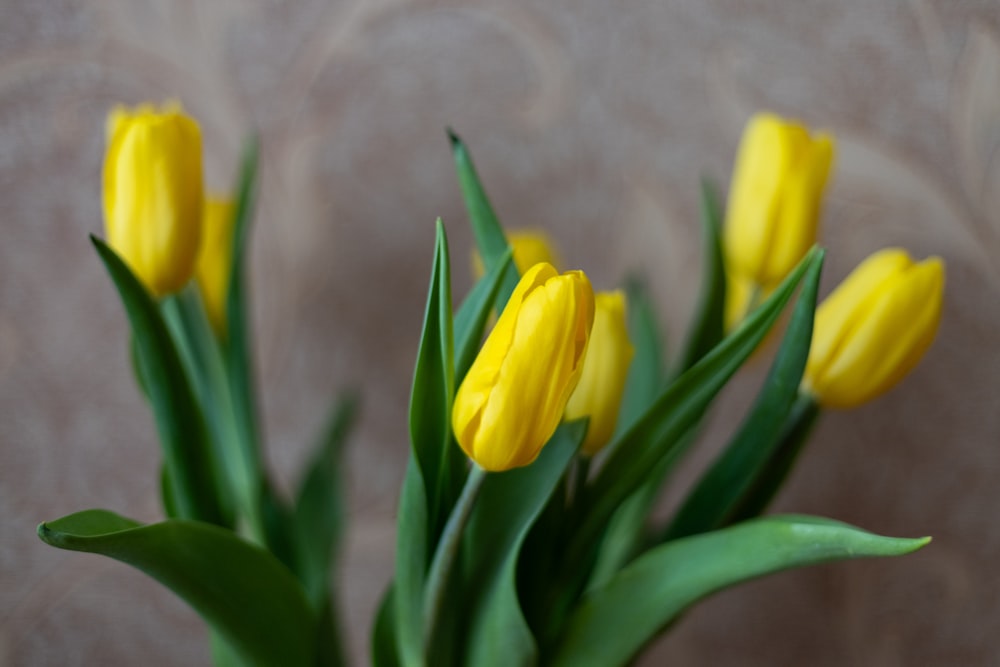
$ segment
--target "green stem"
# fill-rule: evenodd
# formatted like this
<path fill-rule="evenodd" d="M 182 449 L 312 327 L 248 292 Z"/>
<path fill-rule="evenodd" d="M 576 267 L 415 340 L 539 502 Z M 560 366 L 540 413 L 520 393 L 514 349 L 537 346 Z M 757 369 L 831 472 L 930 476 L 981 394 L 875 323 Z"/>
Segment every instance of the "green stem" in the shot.
<path fill-rule="evenodd" d="M 583 495 L 589 475 L 589 472 L 592 460 L 590 456 L 582 455 L 577 457 L 576 463 L 575 476 L 573 481 L 572 492 L 570 499 L 570 503 L 574 506 L 578 504 Z"/>
<path fill-rule="evenodd" d="M 429 650 L 439 622 L 451 571 L 461 543 L 461 537 L 487 472 L 477 465 L 473 465 L 460 496 L 455 505 L 443 530 L 430 567 L 424 597 L 424 633 L 425 653 Z"/>

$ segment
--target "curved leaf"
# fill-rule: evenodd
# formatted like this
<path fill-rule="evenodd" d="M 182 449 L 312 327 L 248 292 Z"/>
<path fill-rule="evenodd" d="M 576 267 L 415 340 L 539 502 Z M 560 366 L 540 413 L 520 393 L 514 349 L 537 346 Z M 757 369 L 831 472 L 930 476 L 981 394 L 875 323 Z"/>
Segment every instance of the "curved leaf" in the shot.
<path fill-rule="evenodd" d="M 707 178 L 703 178 L 701 185 L 702 200 L 701 219 L 704 246 L 703 255 L 702 290 L 697 311 L 690 328 L 684 351 L 678 365 L 676 374 L 680 375 L 689 369 L 717 345 L 724 336 L 724 318 L 726 294 L 726 270 L 720 237 L 722 224 L 722 213 L 717 186 Z"/>
<path fill-rule="evenodd" d="M 916 550 L 928 543 L 931 538 L 905 539 L 878 536 L 839 522 L 811 517 L 787 516 L 754 520 L 729 528 L 671 542 L 652 550 L 627 567 L 605 586 L 587 595 L 572 615 L 552 662 L 555 667 L 606 667 L 626 664 L 646 643 L 691 604 L 723 588 L 777 571 L 837 560 L 869 557 L 902 555 Z"/>
<path fill-rule="evenodd" d="M 375 667 L 400 667 L 401 663 L 398 652 L 395 628 L 395 617 L 394 590 L 390 584 L 383 596 L 377 610 L 372 631 L 370 650 L 371 654 L 371 664 Z"/>
<path fill-rule="evenodd" d="M 269 553 L 241 539 L 230 531 L 204 523 L 184 520 L 170 520 L 155 524 L 145 525 L 104 510 L 89 510 L 39 525 L 38 534 L 43 541 L 58 548 L 102 554 L 128 564 L 144 572 L 172 590 L 200 614 L 248 664 L 302 666 L 312 666 L 315 660 L 316 620 L 310 609 L 303 590 L 290 572 Z"/>
<path fill-rule="evenodd" d="M 500 262 L 477 282 L 459 308 L 454 318 L 455 362 L 455 387 L 460 385 L 479 350 L 482 337 L 501 286 L 504 274 L 512 262 L 512 252 L 509 248 Z"/>
<path fill-rule="evenodd" d="M 811 396 L 800 394 L 793 406 L 785 424 L 785 428 L 779 439 L 779 444 L 731 514 L 729 521 L 733 523 L 756 517 L 763 512 L 777 493 L 805 445 L 820 413 L 820 407 Z"/>
<path fill-rule="evenodd" d="M 169 481 L 170 497 L 179 516 L 221 524 L 224 520 L 212 462 L 208 455 L 209 445 L 206 437 L 204 420 L 183 367 L 178 351 L 154 299 L 117 253 L 97 237 L 91 236 L 91 240 L 119 292 L 132 328 L 135 356 L 154 414 Z"/>
<path fill-rule="evenodd" d="M 465 533 L 464 553 L 467 566 L 464 590 L 468 600 L 453 611 L 469 619 L 467 656 L 464 664 L 480 667 L 534 665 L 538 659 L 538 648 L 522 612 L 518 597 L 516 576 L 521 547 L 532 525 L 548 503 L 579 447 L 586 432 L 586 421 L 579 421 L 561 425 L 533 464 L 503 473 L 489 475 L 483 484 L 478 501 Z"/>
<path fill-rule="evenodd" d="M 805 281 L 790 322 L 767 378 L 750 412 L 724 452 L 702 478 L 683 503 L 661 539 L 669 540 L 721 527 L 731 520 L 734 511 L 781 443 L 781 437 L 796 399 L 810 349 L 819 280 L 818 272 Z"/>
<path fill-rule="evenodd" d="M 586 496 L 587 514 L 568 552 L 587 553 L 603 532 L 607 522 L 623 500 L 646 480 L 651 472 L 659 470 L 664 460 L 677 455 L 677 445 L 685 441 L 685 436 L 702 415 L 716 395 L 762 340 L 807 272 L 810 280 L 818 280 L 823 252 L 814 247 L 799 265 L 759 308 L 732 334 L 662 393 L 642 418 L 615 443 L 610 456 Z"/>

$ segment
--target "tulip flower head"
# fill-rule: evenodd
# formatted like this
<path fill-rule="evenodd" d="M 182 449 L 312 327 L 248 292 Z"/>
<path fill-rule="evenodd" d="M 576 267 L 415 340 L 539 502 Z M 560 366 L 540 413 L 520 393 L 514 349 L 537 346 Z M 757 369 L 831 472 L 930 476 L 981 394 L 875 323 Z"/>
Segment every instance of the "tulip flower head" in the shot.
<path fill-rule="evenodd" d="M 196 280 L 209 320 L 217 334 L 224 335 L 226 322 L 226 303 L 232 264 L 232 247 L 235 228 L 234 206 L 232 200 L 217 198 L 208 198 L 205 203 L 203 217 L 201 246 L 196 267 Z"/>
<path fill-rule="evenodd" d="M 629 369 L 634 351 L 628 335 L 625 294 L 621 290 L 595 294 L 595 316 L 590 341 L 580 380 L 566 407 L 565 418 L 571 420 L 585 417 L 589 418 L 588 430 L 582 445 L 582 453 L 587 456 L 593 456 L 609 442 L 614 431 Z"/>
<path fill-rule="evenodd" d="M 559 268 L 562 264 L 549 235 L 540 230 L 525 229 L 507 232 L 507 240 L 512 249 L 512 259 L 520 275 L 524 275 L 526 271 L 536 264 L 544 262 Z M 474 248 L 472 256 L 473 275 L 477 280 L 485 274 L 485 269 L 481 256 Z"/>
<path fill-rule="evenodd" d="M 528 465 L 534 461 L 561 421 L 566 405 L 581 376 L 594 318 L 594 298 L 590 282 L 581 271 L 571 271 L 560 275 L 549 263 L 538 263 L 525 272 L 457 392 L 452 413 L 452 423 L 456 438 L 465 453 L 484 470 L 497 472 Z"/>
<path fill-rule="evenodd" d="M 107 144 L 103 173 L 103 201 L 108 242 L 156 297 L 179 291 L 192 276 L 201 238 L 201 222 L 203 202 L 201 137 L 198 124 L 174 103 L 159 111 L 148 105 L 133 109 L 117 108 L 110 113 L 107 123 Z"/>
<path fill-rule="evenodd" d="M 867 257 L 817 309 L 812 344 L 803 382 L 803 390 L 811 394 L 825 407 L 851 408 L 887 392 L 914 368 L 934 339 L 941 316 L 944 280 L 944 264 L 937 256 L 915 263 L 904 250 L 886 249 Z"/>
<path fill-rule="evenodd" d="M 803 126 L 768 113 L 760 113 L 751 118 L 746 127 L 735 163 L 724 231 L 724 241 L 727 269 L 743 279 L 763 288 L 773 288 L 792 270 L 816 241 L 820 207 L 834 152 L 834 138 L 824 133 L 813 135 Z"/>

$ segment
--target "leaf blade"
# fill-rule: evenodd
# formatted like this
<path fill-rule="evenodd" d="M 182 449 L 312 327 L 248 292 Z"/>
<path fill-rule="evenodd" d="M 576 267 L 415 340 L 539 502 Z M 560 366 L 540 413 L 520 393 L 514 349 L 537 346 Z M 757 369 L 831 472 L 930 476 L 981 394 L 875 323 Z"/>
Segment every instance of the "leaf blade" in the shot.
<path fill-rule="evenodd" d="M 535 664 L 538 659 L 538 648 L 521 608 L 517 590 L 516 571 L 521 549 L 531 528 L 557 489 L 566 469 L 573 459 L 586 433 L 586 421 L 579 421 L 561 425 L 532 465 L 490 476 L 485 481 L 465 536 L 465 562 L 472 567 L 466 574 L 466 589 L 478 588 L 481 592 L 472 607 L 462 605 L 462 613 L 471 616 L 466 664 L 488 667 Z"/>
<path fill-rule="evenodd" d="M 477 246 L 487 271 L 491 270 L 501 263 L 504 255 L 509 249 L 509 245 L 500 222 L 495 213 L 479 177 L 468 148 L 461 138 L 449 128 L 447 131 L 451 145 L 455 165 L 463 198 Z M 496 300 L 496 310 L 501 312 L 517 285 L 519 274 L 516 267 L 511 266 L 504 272 L 502 285 Z"/>
<path fill-rule="evenodd" d="M 207 455 L 208 448 L 203 417 L 184 369 L 177 349 L 155 301 L 119 255 L 99 238 L 91 236 L 91 240 L 120 295 L 132 328 L 136 356 L 153 411 L 170 483 L 171 499 L 179 516 L 221 524 L 225 522 L 212 465 Z"/>
<path fill-rule="evenodd" d="M 172 590 L 196 610 L 250 664 L 277 665 L 313 665 L 315 646 L 315 620 L 301 588 L 290 572 L 267 552 L 239 538 L 230 531 L 200 522 L 177 519 L 145 525 L 103 510 L 89 510 L 38 525 L 38 534 L 43 541 L 58 548 L 101 554 L 128 564 L 144 572 Z"/>
<path fill-rule="evenodd" d="M 722 527 L 751 487 L 772 455 L 780 445 L 780 439 L 796 398 L 811 344 L 820 273 L 818 269 L 807 274 L 782 343 L 763 386 L 752 408 L 723 453 L 705 474 L 683 503 L 661 539 L 668 540 Z"/>
<path fill-rule="evenodd" d="M 758 519 L 725 529 L 670 542 L 648 552 L 622 571 L 604 587 L 587 596 L 570 619 L 567 631 L 552 662 L 557 667 L 579 667 L 623 665 L 649 640 L 689 605 L 723 588 L 784 569 L 852 558 L 902 555 L 920 549 L 930 538 L 910 539 L 883 537 L 838 522 L 810 517 L 787 516 Z"/>

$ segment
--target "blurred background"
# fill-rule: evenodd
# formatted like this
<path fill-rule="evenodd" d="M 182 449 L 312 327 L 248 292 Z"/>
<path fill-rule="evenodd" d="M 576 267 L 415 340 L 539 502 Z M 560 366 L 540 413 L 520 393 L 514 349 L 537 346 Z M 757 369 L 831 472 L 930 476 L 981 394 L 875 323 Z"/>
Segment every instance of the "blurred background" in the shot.
<path fill-rule="evenodd" d="M 261 136 L 260 200 L 253 233 L 252 292 L 261 399 L 272 467 L 280 484 L 289 488 L 335 394 L 351 387 L 363 392 L 364 413 L 349 448 L 350 530 L 340 576 L 354 662 L 366 664 L 370 617 L 392 567 L 395 507 L 408 449 L 405 413 L 432 254 L 434 218 L 442 216 L 452 240 L 456 299 L 467 290 L 470 238 L 443 128 L 449 124 L 468 142 L 501 220 L 509 227 L 542 226 L 555 238 L 568 265 L 586 269 L 597 287 L 610 288 L 635 269 L 647 275 L 675 350 L 698 295 L 698 178 L 707 173 L 726 186 L 741 127 L 753 110 L 770 109 L 835 133 L 839 148 L 824 213 L 825 293 L 868 253 L 890 244 L 945 257 L 948 269 L 945 315 L 937 341 L 916 373 L 889 395 L 852 412 L 827 413 L 774 510 L 822 514 L 892 535 L 935 537 L 928 549 L 902 559 L 845 563 L 778 575 L 715 596 L 695 609 L 642 660 L 642 665 L 994 665 L 999 650 L 1000 354 L 1000 8 L 995 0 L 806 1 L 644 0 L 527 3 L 442 0 L 161 0 L 5 0 L 0 33 L 0 665 L 208 664 L 206 633 L 199 619 L 171 594 L 123 564 L 48 548 L 35 537 L 36 523 L 90 507 L 108 508 L 147 522 L 158 519 L 158 450 L 152 420 L 132 381 L 125 315 L 86 235 L 102 233 L 100 190 L 105 114 L 113 104 L 177 99 L 202 123 L 209 188 L 222 193 L 233 183 L 242 141 L 254 130 Z M 732 432 L 766 369 L 766 353 L 737 378 L 715 409 L 704 442 L 674 482 L 676 496 Z"/>

